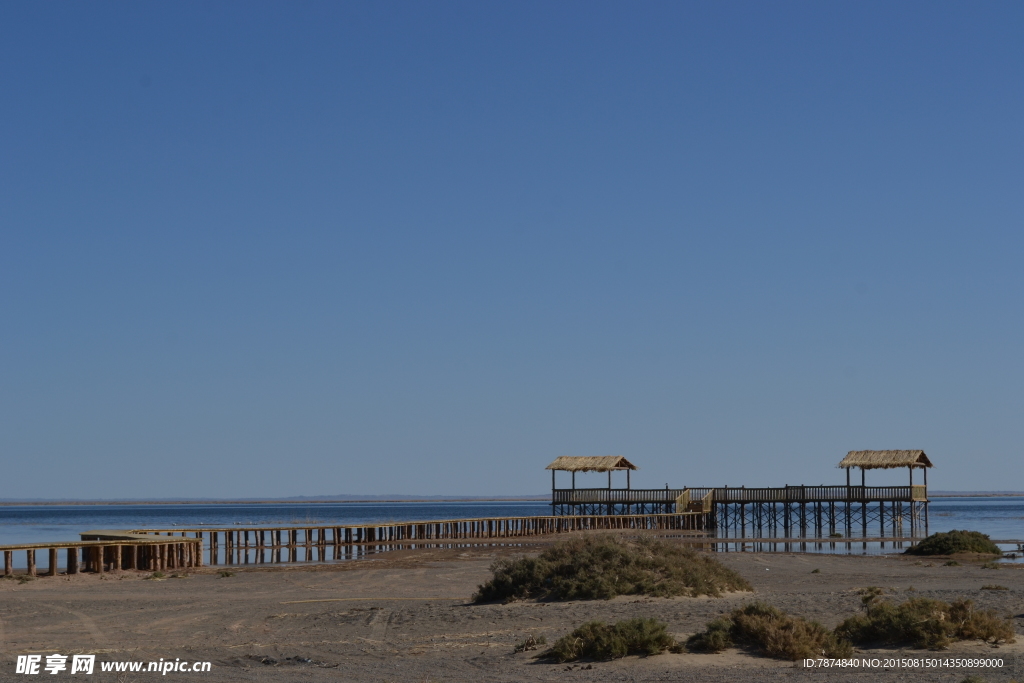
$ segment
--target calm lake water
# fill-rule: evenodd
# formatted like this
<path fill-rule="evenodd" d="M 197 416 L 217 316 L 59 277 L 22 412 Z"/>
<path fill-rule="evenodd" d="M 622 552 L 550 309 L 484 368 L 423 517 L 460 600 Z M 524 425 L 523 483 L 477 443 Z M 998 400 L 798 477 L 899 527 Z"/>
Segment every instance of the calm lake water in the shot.
<path fill-rule="evenodd" d="M 550 507 L 542 501 L 510 501 L 506 502 L 312 503 L 160 505 L 90 505 L 0 506 L 0 545 L 78 540 L 80 532 L 92 529 L 115 529 L 253 525 L 354 524 L 369 522 L 409 521 L 511 516 L 549 515 Z M 995 539 L 1024 539 L 1024 497 L 978 498 L 936 498 L 930 505 L 930 532 L 964 529 L 980 531 Z M 887 551 L 876 547 L 869 552 Z M 1012 551 L 1016 546 L 1003 546 Z"/>

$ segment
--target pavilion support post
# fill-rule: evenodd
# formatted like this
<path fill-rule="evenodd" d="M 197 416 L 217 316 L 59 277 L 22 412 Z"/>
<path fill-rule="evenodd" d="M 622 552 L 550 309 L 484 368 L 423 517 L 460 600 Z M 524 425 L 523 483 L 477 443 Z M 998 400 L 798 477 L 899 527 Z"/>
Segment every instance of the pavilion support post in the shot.
<path fill-rule="evenodd" d="M 112 564 L 113 562 L 112 570 L 120 570 L 122 567 L 122 546 L 118 545 L 113 547 L 113 557 Z"/>
<path fill-rule="evenodd" d="M 846 469 L 846 483 L 847 487 L 849 487 L 851 482 L 850 481 L 850 469 L 848 466 Z"/>
<path fill-rule="evenodd" d="M 608 470 L 608 489 L 610 490 L 612 487 L 612 470 Z"/>
<path fill-rule="evenodd" d="M 575 472 L 574 470 L 571 474 L 572 484 L 572 488 L 575 489 Z"/>
<path fill-rule="evenodd" d="M 630 479 L 630 474 L 632 472 L 628 469 L 626 470 L 627 476 L 627 490 L 631 488 Z"/>
<path fill-rule="evenodd" d="M 862 477 L 862 482 L 861 486 L 864 487 L 866 486 L 865 468 L 861 467 Z"/>

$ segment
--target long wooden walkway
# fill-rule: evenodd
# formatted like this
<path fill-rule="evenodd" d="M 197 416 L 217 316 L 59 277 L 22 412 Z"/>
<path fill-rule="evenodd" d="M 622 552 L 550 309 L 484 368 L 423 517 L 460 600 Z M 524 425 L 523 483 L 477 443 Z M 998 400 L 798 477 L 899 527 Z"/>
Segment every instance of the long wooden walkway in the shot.
<path fill-rule="evenodd" d="M 318 558 L 328 559 L 327 549 L 357 546 L 401 545 L 407 547 L 438 543 L 515 541 L 533 537 L 587 530 L 704 531 L 707 525 L 707 515 L 699 511 L 665 514 L 548 516 L 526 517 L 506 517 L 398 522 L 349 525 L 305 525 L 294 527 L 261 526 L 205 527 L 163 529 L 134 529 L 129 533 L 186 538 L 203 543 L 210 564 L 246 562 L 251 552 L 256 562 L 291 562 Z"/>

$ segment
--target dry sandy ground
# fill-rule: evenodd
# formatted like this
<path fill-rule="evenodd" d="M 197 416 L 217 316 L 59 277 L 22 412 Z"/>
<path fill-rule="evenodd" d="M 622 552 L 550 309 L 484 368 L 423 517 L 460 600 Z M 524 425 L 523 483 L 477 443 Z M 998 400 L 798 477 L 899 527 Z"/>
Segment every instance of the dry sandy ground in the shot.
<path fill-rule="evenodd" d="M 989 570 L 973 565 L 946 567 L 940 562 L 899 558 L 797 554 L 721 554 L 717 557 L 749 579 L 756 592 L 717 598 L 654 599 L 473 605 L 468 600 L 495 557 L 512 550 L 492 547 L 403 551 L 333 566 L 240 568 L 233 577 L 219 578 L 216 567 L 201 570 L 184 579 L 146 580 L 138 573 L 44 577 L 27 583 L 0 580 L 0 682 L 34 679 L 14 674 L 17 654 L 97 653 L 97 662 L 116 660 L 154 661 L 163 658 L 214 662 L 211 673 L 94 674 L 84 680 L 121 682 L 167 680 L 298 682 L 303 681 L 473 681 L 702 681 L 963 681 L 967 669 L 826 671 L 808 669 L 734 650 L 718 655 L 670 654 L 572 667 L 535 660 L 534 653 L 513 654 L 513 645 L 531 634 L 553 640 L 589 619 L 612 621 L 639 616 L 660 618 L 680 637 L 700 629 L 707 621 L 755 598 L 831 626 L 859 610 L 858 588 L 873 585 L 887 588 L 896 600 L 918 595 L 949 600 L 963 595 L 1014 617 L 1018 633 L 1024 634 L 1024 567 Z M 1003 670 L 974 672 L 989 681 L 1024 680 L 1024 638 L 998 648 L 978 643 L 960 644 L 944 654 L 925 651 L 865 651 L 857 657 L 925 657 L 948 656 L 1003 657 Z M 1008 591 L 980 590 L 983 584 L 1007 585 Z M 72 678 L 65 672 L 43 680 Z"/>

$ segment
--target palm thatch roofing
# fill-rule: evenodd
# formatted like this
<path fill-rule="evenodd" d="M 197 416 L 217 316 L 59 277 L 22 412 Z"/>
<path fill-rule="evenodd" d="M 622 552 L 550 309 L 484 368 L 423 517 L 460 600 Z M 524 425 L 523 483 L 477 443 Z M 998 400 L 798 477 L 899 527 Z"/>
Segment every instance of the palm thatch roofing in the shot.
<path fill-rule="evenodd" d="M 882 450 L 878 451 L 850 451 L 838 465 L 839 468 L 845 468 L 858 467 L 864 469 L 878 469 L 912 467 L 929 468 L 933 466 L 923 450 Z"/>
<path fill-rule="evenodd" d="M 614 470 L 637 470 L 638 468 L 622 456 L 560 456 L 547 466 L 547 470 L 570 471 L 593 471 L 602 472 Z"/>

